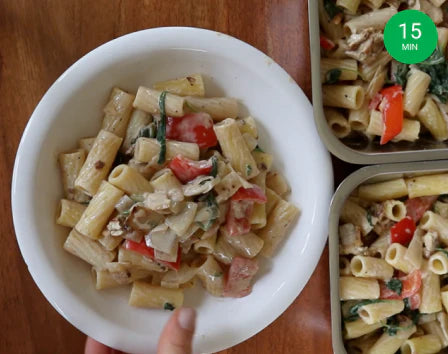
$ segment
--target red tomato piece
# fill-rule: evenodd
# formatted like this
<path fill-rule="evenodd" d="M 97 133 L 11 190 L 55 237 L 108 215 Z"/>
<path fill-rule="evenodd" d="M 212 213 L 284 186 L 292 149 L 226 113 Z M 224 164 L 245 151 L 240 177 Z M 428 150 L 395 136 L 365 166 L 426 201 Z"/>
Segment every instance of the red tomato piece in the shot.
<path fill-rule="evenodd" d="M 409 244 L 413 237 L 416 227 L 415 223 L 410 216 L 407 216 L 390 228 L 390 232 L 391 236 L 391 243 L 399 243 L 405 246 Z"/>
<path fill-rule="evenodd" d="M 411 298 L 419 292 L 422 283 L 421 270 L 415 270 L 408 275 L 398 279 L 402 282 L 402 291 L 400 296 L 395 292 L 387 287 L 385 283 L 381 281 L 380 288 L 380 299 L 398 299 Z M 411 303 L 412 308 L 412 301 L 414 301 L 414 305 L 417 301 L 416 296 L 414 299 L 410 299 Z"/>
<path fill-rule="evenodd" d="M 382 108 L 384 127 L 380 142 L 381 145 L 385 144 L 392 139 L 402 131 L 403 121 L 404 116 L 403 105 L 403 91 L 401 85 L 395 85 L 384 89 L 379 93 L 383 96 Z"/>
<path fill-rule="evenodd" d="M 426 196 L 424 197 L 419 197 L 406 200 L 405 204 L 407 211 L 407 215 L 411 217 L 416 224 L 421 218 L 426 211 L 429 210 L 436 200 L 437 200 L 438 196 Z"/>
<path fill-rule="evenodd" d="M 231 200 L 229 210 L 227 216 L 225 228 L 229 236 L 237 236 L 246 234 L 250 232 L 251 226 L 250 221 L 250 217 L 253 211 L 254 202 L 250 200 L 245 200 L 235 201 Z"/>
<path fill-rule="evenodd" d="M 417 293 L 408 298 L 409 299 L 410 309 L 413 310 L 418 309 L 420 306 L 421 302 L 421 298 L 420 293 Z"/>
<path fill-rule="evenodd" d="M 213 120 L 209 114 L 201 112 L 202 113 L 191 113 L 181 117 L 167 117 L 166 136 L 169 139 L 178 140 L 178 141 L 194 143 L 198 144 L 200 148 L 209 148 L 217 145 L 217 138 L 213 128 Z"/>
<path fill-rule="evenodd" d="M 259 268 L 257 262 L 254 260 L 241 257 L 238 256 L 233 258 L 233 259 L 228 272 L 227 281 L 224 290 L 224 297 L 235 297 L 237 298 L 246 296 L 250 293 L 252 289 L 251 282 L 254 276 L 257 272 Z"/>
<path fill-rule="evenodd" d="M 237 190 L 237 191 L 231 198 L 232 201 L 249 200 L 262 204 L 267 202 L 267 198 L 265 194 L 262 189 L 258 186 L 254 184 L 252 188 L 248 188 L 246 189 L 242 187 Z"/>
<path fill-rule="evenodd" d="M 186 183 L 201 175 L 207 175 L 211 173 L 212 167 L 212 163 L 210 160 L 194 161 L 182 156 L 183 155 L 177 155 L 169 162 L 168 167 L 172 170 L 175 175 L 182 183 Z"/>
<path fill-rule="evenodd" d="M 180 267 L 181 257 L 181 247 L 178 248 L 178 254 L 176 262 L 169 262 L 155 259 L 155 252 L 153 248 L 147 246 L 144 239 L 139 243 L 130 240 L 126 240 L 124 244 L 124 248 L 131 251 L 138 253 L 150 259 L 155 262 L 159 263 L 168 267 L 177 271 Z"/>
<path fill-rule="evenodd" d="M 320 35 L 320 45 L 323 49 L 327 50 L 331 50 L 335 48 L 335 43 L 326 37 L 322 35 Z"/>

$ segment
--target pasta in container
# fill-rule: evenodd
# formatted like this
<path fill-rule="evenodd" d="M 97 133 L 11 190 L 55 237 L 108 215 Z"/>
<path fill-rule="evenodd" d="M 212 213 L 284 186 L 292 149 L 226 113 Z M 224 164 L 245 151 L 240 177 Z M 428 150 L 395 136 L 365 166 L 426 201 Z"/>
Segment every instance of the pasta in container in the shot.
<path fill-rule="evenodd" d="M 447 191 L 448 173 L 440 173 L 393 179 L 387 181 L 361 185 L 346 200 L 339 221 L 339 288 L 344 344 L 348 353 L 370 353 L 393 354 L 400 350 L 404 353 L 437 353 L 448 346 L 448 215 L 447 211 L 448 201 Z"/>
<path fill-rule="evenodd" d="M 105 108 L 102 126 L 96 137 L 81 138 L 77 149 L 59 154 L 64 195 L 59 204 L 56 223 L 71 229 L 63 246 L 66 251 L 90 264 L 95 288 L 99 290 L 122 286 L 132 286 L 128 303 L 133 306 L 171 310 L 182 305 L 185 290 L 199 283 L 213 296 L 242 297 L 251 294 L 253 280 L 259 268 L 258 258 L 273 256 L 299 214 L 299 209 L 285 199 L 290 191 L 287 180 L 277 171 L 272 169 L 273 156 L 259 147 L 256 120 L 252 117 L 240 117 L 238 100 L 227 97 L 207 97 L 202 74 L 193 75 L 156 83 L 152 88 L 140 86 L 134 94 L 114 87 Z"/>
<path fill-rule="evenodd" d="M 364 148 L 377 151 L 395 151 L 393 147 L 387 150 L 379 148 L 385 144 L 398 144 L 401 150 L 415 143 L 419 146 L 444 146 L 448 138 L 448 66 L 446 48 L 448 40 L 448 31 L 447 22 L 443 20 L 443 14 L 448 8 L 446 1 L 426 0 L 319 0 L 320 45 L 321 49 L 320 75 L 325 118 L 332 133 L 350 147 L 359 150 Z M 436 23 L 438 35 L 438 46 L 432 55 L 423 62 L 411 65 L 395 61 L 386 51 L 383 38 L 384 29 L 388 20 L 398 12 L 407 9 L 415 9 L 425 13 Z"/>

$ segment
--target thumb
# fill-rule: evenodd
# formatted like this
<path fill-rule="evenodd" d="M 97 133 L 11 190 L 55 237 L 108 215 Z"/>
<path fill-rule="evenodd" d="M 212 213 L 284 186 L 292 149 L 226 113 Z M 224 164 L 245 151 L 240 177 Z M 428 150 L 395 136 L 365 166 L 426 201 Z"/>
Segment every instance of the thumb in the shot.
<path fill-rule="evenodd" d="M 194 309 L 190 308 L 180 308 L 175 311 L 165 326 L 160 337 L 157 354 L 190 354 L 192 351 L 192 338 L 194 333 L 195 327 L 196 313 Z"/>

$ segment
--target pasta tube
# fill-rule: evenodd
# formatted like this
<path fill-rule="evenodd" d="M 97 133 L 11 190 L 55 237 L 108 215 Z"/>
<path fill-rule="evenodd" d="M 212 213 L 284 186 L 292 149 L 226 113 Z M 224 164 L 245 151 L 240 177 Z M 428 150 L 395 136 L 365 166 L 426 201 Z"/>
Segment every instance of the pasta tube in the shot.
<path fill-rule="evenodd" d="M 422 336 L 416 337 L 406 340 L 401 347 L 401 354 L 428 354 L 439 353 L 442 348 L 442 345 L 439 338 L 433 334 L 430 334 Z"/>
<path fill-rule="evenodd" d="M 205 94 L 205 89 L 203 79 L 201 74 L 193 74 L 181 78 L 154 83 L 153 88 L 159 91 L 164 91 L 181 96 L 196 96 L 203 97 Z"/>
<path fill-rule="evenodd" d="M 160 151 L 160 145 L 156 139 L 150 138 L 140 137 L 137 141 L 135 146 L 134 157 L 137 161 L 142 162 L 153 162 L 157 161 Z M 173 158 L 179 154 L 190 159 L 195 160 L 199 160 L 199 147 L 197 144 L 168 140 L 166 143 L 166 159 L 168 160 Z"/>
<path fill-rule="evenodd" d="M 133 105 L 136 108 L 151 114 L 160 114 L 159 99 L 162 92 L 157 90 L 150 89 L 142 86 L 141 85 L 138 89 Z M 185 98 L 175 95 L 168 93 L 165 99 L 165 111 L 168 116 L 177 117 L 181 117 L 185 115 L 184 106 L 185 102 Z"/>
<path fill-rule="evenodd" d="M 322 85 L 322 93 L 324 107 L 325 106 L 352 109 L 360 109 L 364 102 L 365 92 L 363 87 L 354 85 Z"/>
<path fill-rule="evenodd" d="M 118 88 L 114 88 L 112 91 L 109 102 L 106 105 L 103 110 L 105 115 L 103 119 L 102 130 L 108 131 L 112 133 L 121 138 L 124 138 L 127 128 L 132 110 L 132 103 L 134 99 L 134 95 L 132 95 Z"/>
<path fill-rule="evenodd" d="M 435 139 L 439 141 L 443 141 L 448 139 L 448 131 L 447 124 L 442 115 L 442 114 L 433 99 L 428 97 L 423 100 L 423 105 L 416 115 L 418 119 L 430 132 Z"/>
<path fill-rule="evenodd" d="M 448 193 L 448 175 L 446 172 L 445 174 L 425 175 L 406 179 L 406 183 L 409 195 L 409 198 L 414 198 L 424 196 L 439 195 Z"/>
<path fill-rule="evenodd" d="M 92 196 L 96 193 L 101 183 L 106 177 L 110 170 L 122 141 L 122 139 L 107 131 L 101 130 L 98 135 L 93 146 L 86 159 L 75 181 L 75 187 L 82 190 L 89 195 Z"/>
<path fill-rule="evenodd" d="M 136 170 L 126 165 L 122 164 L 114 168 L 111 172 L 109 176 L 108 180 L 111 184 L 124 191 L 129 195 L 136 194 L 142 194 L 147 192 L 152 193 L 153 189 L 149 181 L 144 177 Z"/>
<path fill-rule="evenodd" d="M 411 70 L 411 74 L 408 78 L 403 98 L 404 110 L 409 116 L 414 117 L 418 112 L 422 104 L 431 80 L 430 76 L 422 71 L 415 68 Z"/>
<path fill-rule="evenodd" d="M 401 178 L 388 181 L 378 183 L 363 185 L 359 187 L 358 194 L 359 197 L 370 201 L 385 201 L 391 199 L 396 199 L 404 197 L 408 195 L 408 189 L 404 179 Z"/>
<path fill-rule="evenodd" d="M 172 289 L 156 286 L 140 281 L 134 281 L 129 300 L 129 305 L 137 307 L 154 308 L 162 308 L 170 309 L 182 307 L 184 298 L 183 289 Z"/>
<path fill-rule="evenodd" d="M 207 113 L 216 121 L 221 121 L 227 118 L 237 118 L 239 114 L 239 105 L 237 100 L 233 98 L 227 97 L 204 98 L 198 97 L 192 97 L 190 96 L 185 98 L 187 103 L 193 110 Z"/>
<path fill-rule="evenodd" d="M 115 258 L 116 252 L 110 251 L 105 250 L 97 241 L 90 239 L 82 235 L 73 229 L 70 233 L 65 242 L 63 246 L 64 250 L 80 258 L 93 266 L 97 267 L 101 269 L 105 268 L 107 263 L 112 261 Z"/>
<path fill-rule="evenodd" d="M 370 324 L 374 324 L 385 320 L 390 317 L 403 311 L 404 309 L 404 302 L 401 300 L 386 300 L 376 303 L 368 304 L 361 306 L 358 312 L 359 316 L 365 323 Z"/>
<path fill-rule="evenodd" d="M 85 161 L 86 155 L 85 150 L 79 149 L 72 152 L 59 154 L 59 162 L 64 190 L 65 195 L 67 199 L 82 202 L 87 200 L 86 196 L 80 191 L 75 188 L 75 181 L 78 176 Z"/>
<path fill-rule="evenodd" d="M 136 140 L 141 130 L 148 125 L 151 121 L 150 115 L 145 112 L 135 108 L 131 115 L 122 146 L 121 151 L 125 154 L 131 146 Z"/>
<path fill-rule="evenodd" d="M 124 194 L 121 190 L 117 188 L 105 181 L 103 181 L 97 193 L 93 198 L 87 208 L 82 215 L 75 227 L 77 231 L 86 236 L 93 239 L 98 239 L 100 236 L 102 231 L 106 225 L 110 216 L 113 212 L 116 204 Z"/>
<path fill-rule="evenodd" d="M 379 285 L 378 280 L 374 279 L 369 279 L 359 278 L 348 276 L 342 276 L 339 280 L 339 295 L 341 301 L 351 300 L 374 299 L 378 299 L 380 295 L 380 289 Z"/>
<path fill-rule="evenodd" d="M 224 156 L 229 160 L 233 168 L 238 172 L 246 179 L 254 178 L 259 172 L 257 165 L 250 151 L 247 146 L 235 120 L 230 118 L 224 120 L 213 127 L 216 134 Z"/>
<path fill-rule="evenodd" d="M 267 223 L 265 227 L 261 229 L 258 235 L 264 242 L 264 245 L 261 251 L 261 254 L 266 257 L 272 257 L 272 256 L 285 236 L 292 223 L 299 217 L 300 211 L 293 205 L 281 199 L 268 216 Z"/>
<path fill-rule="evenodd" d="M 59 207 L 58 217 L 56 223 L 60 225 L 73 228 L 81 217 L 86 208 L 86 206 L 76 202 L 65 199 L 61 199 Z"/>
<path fill-rule="evenodd" d="M 385 260 L 377 258 L 372 257 L 360 256 L 354 256 L 351 261 L 351 272 L 355 277 L 374 278 L 385 280 L 388 280 L 392 278 L 394 270 L 392 266 L 388 264 Z"/>
<path fill-rule="evenodd" d="M 330 128 L 335 136 L 341 139 L 347 137 L 351 131 L 351 127 L 349 121 L 345 118 L 343 114 L 338 111 L 334 109 L 324 109 L 324 114 Z"/>

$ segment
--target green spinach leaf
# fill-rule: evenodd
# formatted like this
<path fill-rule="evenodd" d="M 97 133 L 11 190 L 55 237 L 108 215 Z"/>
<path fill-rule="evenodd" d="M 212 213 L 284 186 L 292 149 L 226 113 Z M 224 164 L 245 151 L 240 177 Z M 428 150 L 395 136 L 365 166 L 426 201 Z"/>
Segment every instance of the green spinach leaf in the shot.
<path fill-rule="evenodd" d="M 160 96 L 159 99 L 160 118 L 159 125 L 157 131 L 157 141 L 159 142 L 160 146 L 160 150 L 158 162 L 159 165 L 163 164 L 166 160 L 166 117 L 165 104 L 167 91 L 163 91 Z"/>

